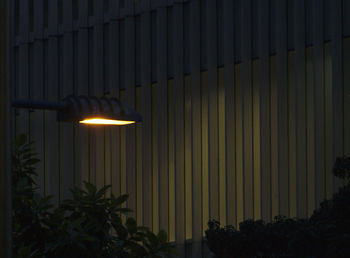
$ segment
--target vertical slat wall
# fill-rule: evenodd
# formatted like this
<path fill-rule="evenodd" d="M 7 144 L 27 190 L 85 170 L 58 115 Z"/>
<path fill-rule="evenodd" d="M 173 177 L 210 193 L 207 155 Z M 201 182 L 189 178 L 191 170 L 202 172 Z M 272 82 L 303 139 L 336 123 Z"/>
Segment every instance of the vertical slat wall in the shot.
<path fill-rule="evenodd" d="M 270 220 L 272 217 L 272 198 L 271 183 L 272 185 L 271 176 L 271 123 L 270 102 L 271 98 L 270 83 L 270 77 L 269 38 L 265 35 L 269 35 L 269 0 L 262 1 L 259 1 L 259 11 L 258 15 L 259 27 L 259 33 L 258 37 L 259 41 L 258 51 L 259 55 L 259 81 L 260 109 L 259 107 L 260 115 L 260 135 L 261 139 L 260 144 L 260 151 L 261 165 L 260 169 L 261 177 L 261 217 L 265 220 Z"/>
<path fill-rule="evenodd" d="M 276 31 L 275 37 L 276 47 L 276 53 L 275 72 L 272 76 L 276 77 L 276 105 L 272 106 L 272 108 L 277 114 L 277 153 L 276 153 L 278 168 L 278 191 L 279 213 L 289 215 L 289 176 L 288 143 L 288 75 L 288 61 L 287 57 L 288 53 L 287 50 L 287 0 L 282 0 L 280 1 L 276 1 L 275 16 L 278 21 L 274 24 Z"/>
<path fill-rule="evenodd" d="M 168 141 L 168 91 L 167 68 L 167 44 L 168 38 L 167 33 L 168 23 L 167 10 L 166 5 L 159 5 L 157 8 L 157 22 L 156 26 L 157 42 L 157 75 L 158 79 L 157 84 L 157 106 L 158 110 L 162 110 L 162 112 L 158 112 L 157 116 L 158 124 L 158 153 L 159 151 L 158 162 L 159 188 L 159 193 L 164 193 L 159 195 L 159 227 L 168 231 L 169 225 L 169 184 Z"/>
<path fill-rule="evenodd" d="M 59 40 L 59 60 L 60 80 L 59 90 L 60 94 L 59 97 L 62 98 L 71 94 L 74 94 L 73 63 L 74 54 L 73 49 L 73 14 L 70 2 L 69 0 L 62 0 L 62 28 L 64 31 L 62 36 Z M 59 182 L 60 186 L 60 200 L 65 199 L 70 197 L 70 190 L 74 184 L 74 173 L 70 172 L 74 170 L 74 147 L 75 149 L 74 140 L 74 128 L 72 124 L 62 123 L 60 126 L 60 145 L 59 143 L 60 151 L 60 178 Z"/>
<path fill-rule="evenodd" d="M 191 113 L 192 136 L 192 180 L 192 216 L 197 219 L 192 221 L 192 241 L 193 239 L 192 257 L 201 257 L 202 255 L 201 241 L 203 233 L 202 224 L 203 226 L 202 209 L 202 167 L 201 163 L 202 161 L 201 157 L 202 153 L 201 136 L 201 93 L 200 56 L 200 48 L 197 47 L 200 45 L 200 1 L 190 1 L 190 41 L 191 79 L 190 83 L 191 93 L 191 107 L 192 115 Z"/>
<path fill-rule="evenodd" d="M 141 92 L 142 103 L 141 107 L 143 111 L 141 113 L 143 117 L 142 129 L 142 158 L 143 180 L 143 224 L 148 227 L 152 228 L 153 207 L 152 200 L 152 128 L 152 93 L 151 70 L 151 21 L 150 0 L 141 2 L 143 9 L 148 11 L 141 14 L 141 35 L 140 37 L 142 42 L 141 47 L 141 74 L 142 94 Z"/>
<path fill-rule="evenodd" d="M 346 145 L 343 138 L 344 132 L 344 124 L 343 117 L 344 113 L 343 106 L 344 101 L 342 93 L 343 93 L 343 68 L 344 70 L 343 62 L 343 58 L 342 21 L 342 2 L 343 1 L 339 0 L 332 1 L 331 9 L 332 8 L 331 14 L 332 34 L 331 52 L 332 56 L 332 69 L 330 72 L 332 76 L 332 100 L 334 104 L 333 109 L 333 116 L 334 122 L 333 133 L 334 137 L 333 148 L 334 148 L 333 155 L 333 159 L 344 154 L 344 145 Z M 335 179 L 334 192 L 341 184 L 341 180 Z M 345 153 L 346 156 L 350 153 Z"/>
<path fill-rule="evenodd" d="M 18 13 L 11 16 L 17 26 L 12 26 L 12 51 L 13 97 L 23 98 L 57 100 L 71 94 L 81 95 L 119 97 L 138 110 L 143 116 L 143 124 L 121 128 L 95 127 L 91 128 L 57 122 L 53 112 L 15 110 L 15 134 L 28 132 L 42 161 L 37 168 L 42 194 L 54 194 L 55 204 L 70 196 L 69 189 L 85 180 L 101 186 L 111 184 L 111 192 L 116 195 L 126 192 L 130 194 L 127 206 L 133 209 L 138 222 L 154 230 L 165 229 L 169 235 L 169 240 L 177 242 L 181 257 L 199 257 L 208 255 L 201 241 L 209 219 L 219 219 L 223 225 L 231 224 L 236 226 L 245 218 L 270 220 L 278 214 L 294 217 L 308 217 L 323 198 L 329 198 L 343 182 L 332 177 L 330 169 L 336 157 L 350 154 L 350 121 L 346 111 L 350 106 L 349 70 L 350 41 L 344 33 L 349 31 L 343 17 L 344 0 L 321 1 L 289 0 L 145 0 L 133 1 L 101 0 L 87 1 L 51 0 L 44 4 L 44 0 L 24 1 L 8 1 Z"/>
<path fill-rule="evenodd" d="M 296 104 L 294 108 L 296 120 L 295 128 L 296 132 L 296 152 L 295 150 L 296 158 L 297 196 L 298 200 L 297 205 L 297 217 L 307 217 L 307 162 L 306 128 L 306 90 L 305 92 L 306 84 L 306 67 L 305 28 L 305 4 L 303 0 L 297 0 L 294 5 L 295 25 L 294 33 L 295 37 L 295 50 L 294 63 L 295 67 L 294 71 L 295 75 L 295 88 Z"/>
<path fill-rule="evenodd" d="M 10 123 L 11 119 L 10 110 L 10 98 L 11 87 L 7 83 L 13 79 L 12 75 L 14 71 L 9 69 L 9 63 L 13 66 L 13 62 L 8 62 L 11 57 L 12 59 L 12 53 L 8 53 L 8 44 L 11 37 L 7 36 L 14 32 L 14 29 L 9 30 L 10 27 L 14 28 L 13 23 L 11 25 L 7 25 L 13 18 L 13 7 L 9 6 L 7 1 L 0 1 L 0 12 L 1 18 L 0 25 L 0 124 L 1 122 L 0 137 L 1 140 L 0 145 L 0 194 L 1 198 L 0 203 L 0 233 L 1 231 L 0 240 L 1 241 L 0 248 L 0 257 L 12 257 L 12 218 L 11 220 L 12 211 L 11 198 L 12 200 L 11 187 L 11 148 L 8 147 L 11 143 L 11 137 L 13 127 L 13 123 Z"/>
<path fill-rule="evenodd" d="M 125 25 L 124 39 L 119 39 L 124 41 L 124 56 L 125 66 L 125 85 L 126 99 L 125 99 L 130 106 L 136 108 L 136 96 L 135 85 L 136 81 L 135 76 L 135 22 L 134 9 L 134 5 L 132 1 L 125 1 L 125 6 L 123 10 L 126 16 L 125 21 Z M 128 201 L 128 207 L 134 210 L 136 209 L 136 140 L 136 131 L 135 127 L 127 127 L 126 130 L 126 170 L 127 174 L 126 176 L 127 186 L 126 190 L 130 197 Z M 101 3 L 103 1 L 96 0 Z"/>
<path fill-rule="evenodd" d="M 119 64 L 120 54 L 119 50 L 120 42 L 120 30 L 119 32 L 120 22 L 116 19 L 119 15 L 119 1 L 112 1 L 110 4 L 110 8 L 109 13 L 114 19 L 109 25 L 107 33 L 108 33 L 108 41 L 105 45 L 109 46 L 105 50 L 105 57 L 109 61 L 105 61 L 106 66 L 105 69 L 107 75 L 106 80 L 108 80 L 108 83 L 106 82 L 107 91 L 111 97 L 119 97 L 120 93 L 120 84 L 119 86 L 120 78 L 120 73 Z M 120 195 L 121 191 L 120 183 L 121 175 L 121 163 L 120 161 L 121 157 L 121 153 L 120 128 L 113 128 L 108 129 L 111 130 L 107 134 L 106 144 L 108 147 L 108 139 L 109 141 L 109 152 L 110 160 L 106 160 L 106 166 L 108 162 L 110 165 L 110 181 L 112 193 L 116 196 Z"/>
<path fill-rule="evenodd" d="M 77 42 L 75 46 L 76 58 L 75 68 L 76 73 L 76 89 L 75 93 L 79 95 L 89 95 L 89 80 L 87 75 L 89 71 L 89 47 L 88 12 L 88 1 L 80 0 L 77 21 L 79 28 L 77 32 Z M 89 174 L 90 170 L 89 161 L 89 129 L 84 127 L 83 128 L 75 130 L 76 158 L 76 169 L 81 172 L 77 174 L 79 174 L 80 182 L 76 182 L 76 185 L 83 185 L 82 182 L 85 181 L 89 181 Z"/>
<path fill-rule="evenodd" d="M 45 130 L 47 139 L 51 139 L 50 141 L 46 140 L 45 143 L 45 181 L 46 194 L 53 195 L 54 203 L 58 204 L 60 192 L 60 186 L 59 182 L 60 174 L 60 154 L 59 150 L 60 134 L 59 126 L 55 116 L 53 116 L 51 112 L 45 110 Z M 58 23 L 57 0 L 49 1 L 48 10 L 48 15 L 49 19 L 48 24 L 48 34 L 51 36 L 48 38 L 47 57 L 44 62 L 47 67 L 46 95 L 48 100 L 55 101 L 59 100 L 59 83 L 60 79 L 59 68 L 59 41 L 57 37 L 55 37 L 58 31 Z"/>
<path fill-rule="evenodd" d="M 325 196 L 325 150 L 325 118 L 324 114 L 325 110 L 325 99 L 324 95 L 325 91 L 324 73 L 324 64 L 325 62 L 324 57 L 323 28 L 323 24 L 324 6 L 323 1 L 313 0 L 313 35 L 314 41 L 313 60 L 314 58 L 313 67 L 314 78 L 313 82 L 314 100 L 315 132 L 315 178 L 316 194 L 315 198 L 316 206 Z"/>
<path fill-rule="evenodd" d="M 173 32 L 174 46 L 173 50 L 174 56 L 174 79 L 173 90 L 174 120 L 174 136 L 175 178 L 175 208 L 176 218 L 175 222 L 176 228 L 175 240 L 178 244 L 178 249 L 180 256 L 185 256 L 186 225 L 185 216 L 186 211 L 185 208 L 185 189 L 186 185 L 185 178 L 185 131 L 184 94 L 184 49 L 183 51 L 184 46 L 183 39 L 184 39 L 183 30 L 183 6 L 181 3 L 174 3 L 173 12 Z M 158 114 L 163 111 L 158 110 Z M 162 64 L 157 63 L 158 66 Z"/>
<path fill-rule="evenodd" d="M 34 99 L 43 99 L 44 97 L 44 40 L 37 40 L 33 42 L 32 55 L 32 60 L 30 60 L 30 66 L 33 66 L 31 78 L 30 97 Z M 44 143 L 45 138 L 44 125 L 44 114 L 43 110 L 38 112 L 34 112 L 32 121 L 31 126 L 32 137 L 31 138 L 35 143 L 34 147 L 38 152 L 40 160 L 45 160 Z M 34 38 L 42 38 L 43 29 L 44 23 L 43 0 L 36 0 L 32 2 L 37 8 L 33 9 L 34 13 L 32 15 L 34 16 L 33 25 L 33 32 Z M 44 162 L 40 162 L 36 167 L 39 178 L 39 184 L 43 186 L 41 189 L 41 194 L 45 193 L 45 185 Z"/>

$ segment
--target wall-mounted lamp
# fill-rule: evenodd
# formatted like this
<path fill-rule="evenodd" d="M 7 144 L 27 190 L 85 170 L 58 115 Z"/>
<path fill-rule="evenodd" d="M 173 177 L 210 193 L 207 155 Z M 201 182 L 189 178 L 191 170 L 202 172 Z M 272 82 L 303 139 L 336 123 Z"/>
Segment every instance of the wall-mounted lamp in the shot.
<path fill-rule="evenodd" d="M 57 121 L 76 123 L 99 125 L 127 125 L 142 121 L 142 117 L 133 109 L 123 102 L 116 98 L 110 98 L 102 97 L 102 98 L 82 96 L 77 97 L 72 95 L 65 98 L 61 101 L 56 101 L 22 100 L 20 99 L 12 101 L 12 106 L 16 108 L 42 109 L 47 110 L 57 110 Z"/>

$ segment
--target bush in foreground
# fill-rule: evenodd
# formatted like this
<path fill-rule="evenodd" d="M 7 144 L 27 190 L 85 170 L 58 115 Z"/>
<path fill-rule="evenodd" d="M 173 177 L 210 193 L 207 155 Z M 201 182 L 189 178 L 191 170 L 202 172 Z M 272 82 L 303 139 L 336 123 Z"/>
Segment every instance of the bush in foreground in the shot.
<path fill-rule="evenodd" d="M 312 216 L 308 219 L 292 219 L 281 216 L 275 217 L 273 221 L 269 223 L 259 220 L 258 221 L 248 220 L 241 222 L 239 226 L 240 230 L 236 229 L 232 226 L 221 227 L 219 222 L 214 220 L 209 221 L 206 233 L 207 244 L 210 250 L 218 257 L 316 257 L 350 257 L 350 185 L 348 182 L 344 187 L 340 188 L 337 194 L 334 195 L 332 200 L 326 200 L 322 202 L 319 209 L 315 210 Z M 350 158 L 338 158 L 333 169 L 333 174 L 338 177 L 346 180 L 350 180 Z"/>
<path fill-rule="evenodd" d="M 99 190 L 92 184 L 85 182 L 85 189 L 73 188 L 72 193 L 72 199 L 65 200 L 55 209 L 50 203 L 51 197 L 40 197 L 38 186 L 33 179 L 36 175 L 34 165 L 39 162 L 31 148 L 31 143 L 27 144 L 27 138 L 22 135 L 16 139 L 13 155 L 13 245 L 14 257 L 48 257 L 52 258 L 59 257 L 85 257 L 89 258 L 120 257 L 126 258 L 137 257 L 162 257 L 174 254 L 174 249 L 167 241 L 167 235 L 163 230 L 156 235 L 146 228 L 137 226 L 136 221 L 130 217 L 122 219 L 130 210 L 121 206 L 129 197 L 126 195 L 106 197 L 109 185 Z"/>

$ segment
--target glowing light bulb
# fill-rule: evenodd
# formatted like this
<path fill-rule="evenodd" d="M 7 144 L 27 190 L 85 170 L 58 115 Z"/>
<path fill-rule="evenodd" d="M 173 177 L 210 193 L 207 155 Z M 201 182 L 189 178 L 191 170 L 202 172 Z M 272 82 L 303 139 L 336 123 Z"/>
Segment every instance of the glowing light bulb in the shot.
<path fill-rule="evenodd" d="M 98 117 L 95 117 L 91 118 L 87 118 L 81 121 L 78 122 L 84 124 L 97 125 L 127 125 L 135 123 L 135 121 L 117 120 L 102 118 Z"/>

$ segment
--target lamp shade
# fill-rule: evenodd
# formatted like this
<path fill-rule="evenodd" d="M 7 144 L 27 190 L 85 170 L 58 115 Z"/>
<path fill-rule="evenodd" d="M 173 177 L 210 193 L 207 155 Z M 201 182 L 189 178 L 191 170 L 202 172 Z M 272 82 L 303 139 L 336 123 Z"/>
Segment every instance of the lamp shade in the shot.
<path fill-rule="evenodd" d="M 102 97 L 100 98 L 88 96 L 77 96 L 71 95 L 58 102 L 46 101 L 24 100 L 15 100 L 12 102 L 12 106 L 19 108 L 44 109 L 57 110 L 57 120 L 64 122 L 88 124 L 105 125 L 127 125 L 142 121 L 142 117 L 132 108 L 125 103 L 116 98 L 110 98 Z"/>

